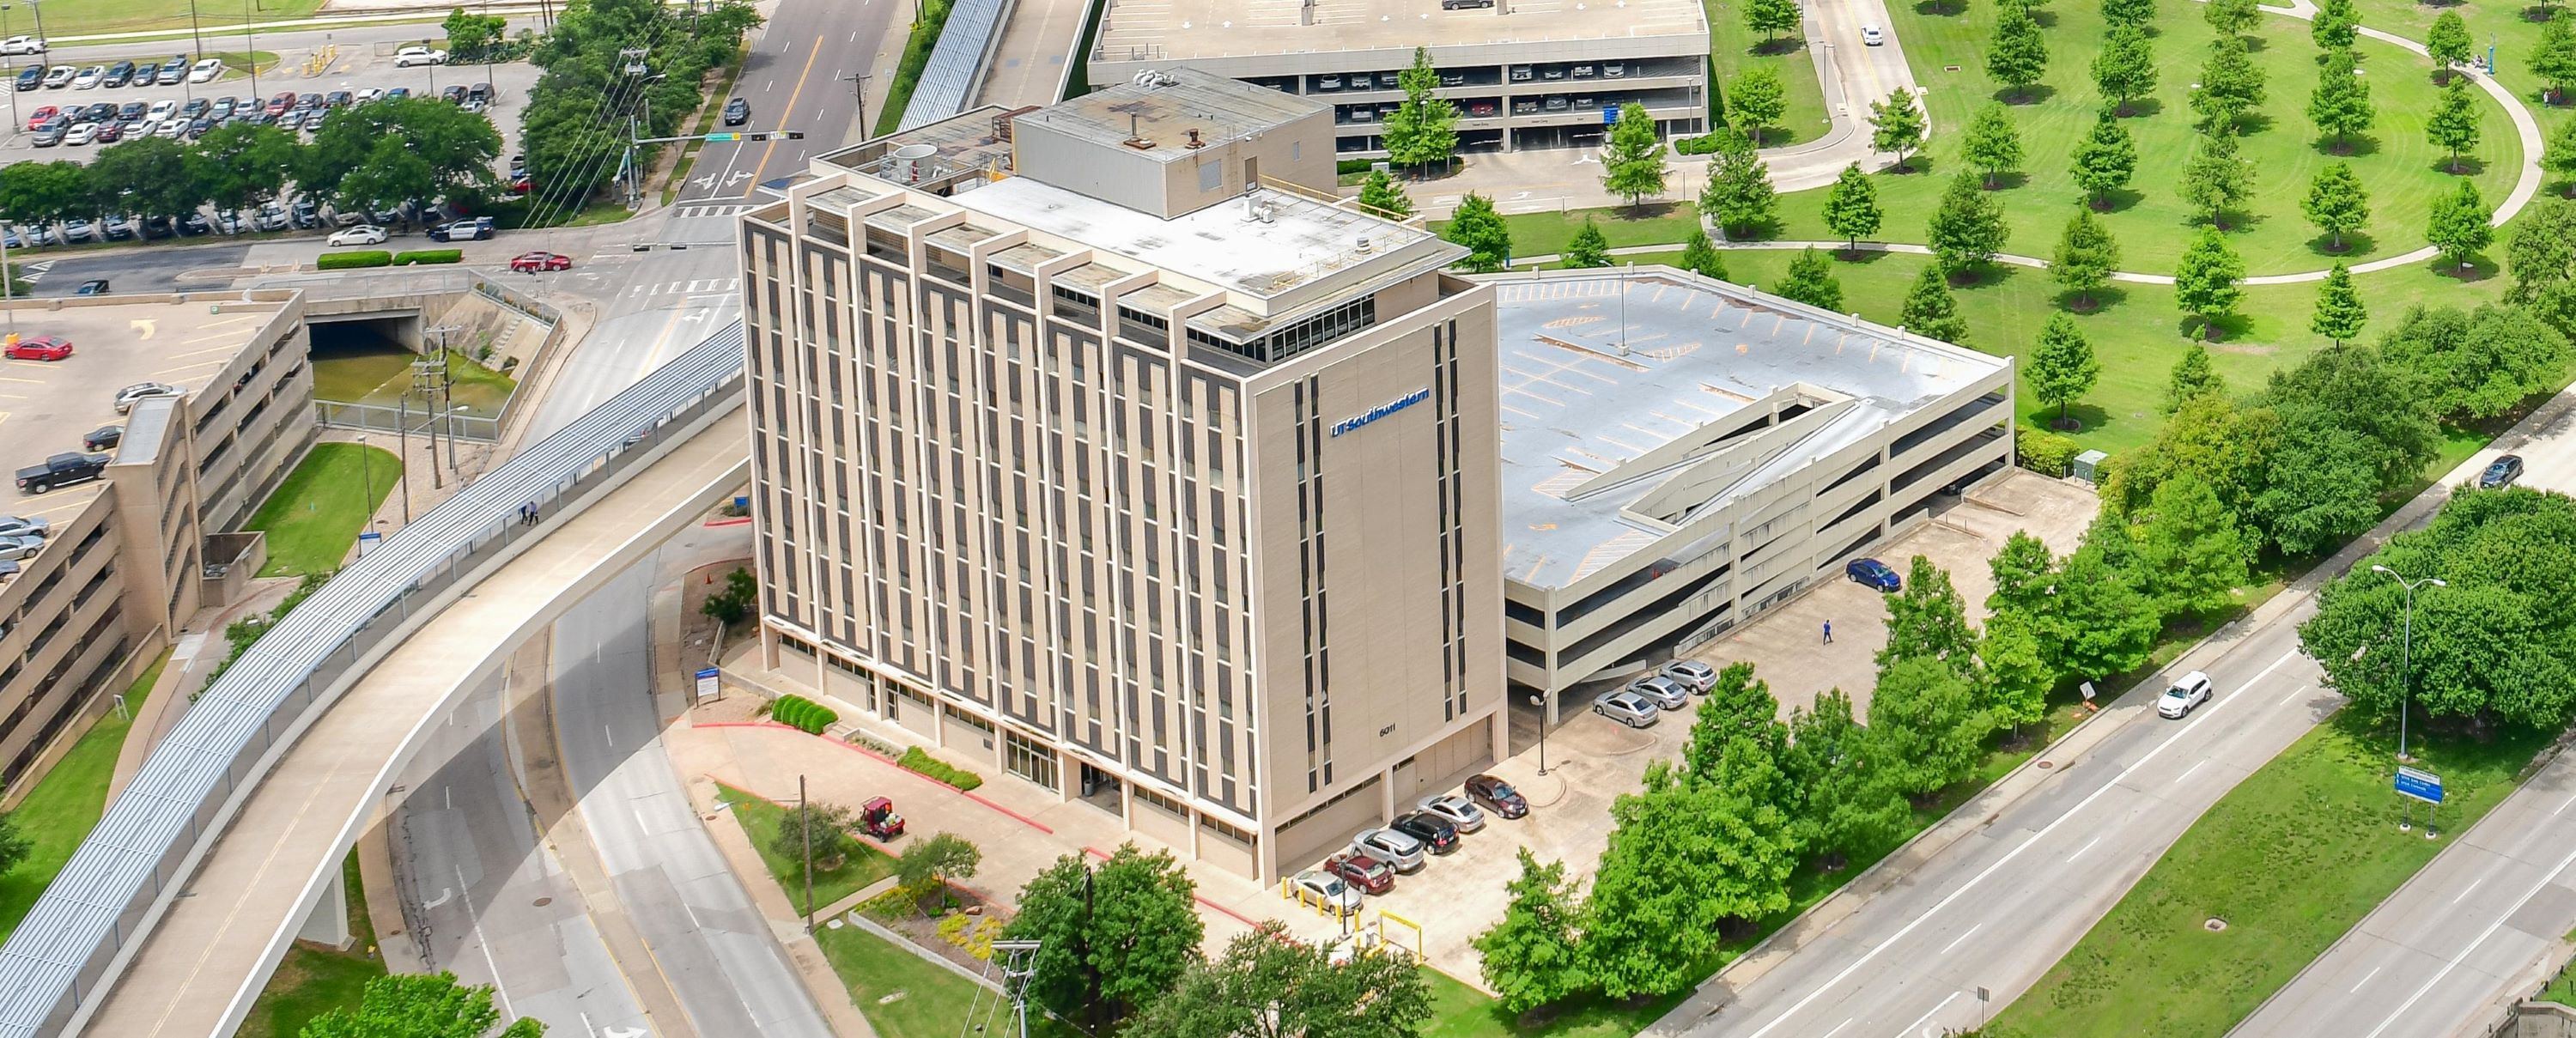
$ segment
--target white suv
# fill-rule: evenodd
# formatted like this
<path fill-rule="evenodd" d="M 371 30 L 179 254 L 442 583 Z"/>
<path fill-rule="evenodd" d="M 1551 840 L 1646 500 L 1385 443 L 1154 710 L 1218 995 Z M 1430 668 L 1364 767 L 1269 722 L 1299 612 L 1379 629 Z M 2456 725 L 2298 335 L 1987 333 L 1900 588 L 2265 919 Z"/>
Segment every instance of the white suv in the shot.
<path fill-rule="evenodd" d="M 394 56 L 394 62 L 397 67 L 408 67 L 416 65 L 444 65 L 448 57 L 448 52 L 415 45 L 400 48 Z"/>
<path fill-rule="evenodd" d="M 2159 697 L 2156 710 L 2161 717 L 2175 720 L 2184 717 L 2195 707 L 2210 700 L 2214 691 L 2211 680 L 2204 672 L 2194 671 L 2185 675 Z"/>

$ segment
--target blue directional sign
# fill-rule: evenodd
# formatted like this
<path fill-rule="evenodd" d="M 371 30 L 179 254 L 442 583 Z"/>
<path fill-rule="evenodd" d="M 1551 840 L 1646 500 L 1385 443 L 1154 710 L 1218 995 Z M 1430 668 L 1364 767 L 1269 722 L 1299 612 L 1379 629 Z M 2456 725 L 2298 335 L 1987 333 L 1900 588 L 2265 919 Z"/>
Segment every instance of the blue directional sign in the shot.
<path fill-rule="evenodd" d="M 2401 766 L 2397 771 L 2394 784 L 2395 791 L 2399 794 L 2436 805 L 2442 804 L 2444 796 L 2442 781 L 2438 775 L 2415 768 Z"/>
<path fill-rule="evenodd" d="M 1618 122 L 1620 108 L 1613 106 L 1609 106 L 1602 109 L 1603 122 L 1605 126 L 1614 125 Z"/>

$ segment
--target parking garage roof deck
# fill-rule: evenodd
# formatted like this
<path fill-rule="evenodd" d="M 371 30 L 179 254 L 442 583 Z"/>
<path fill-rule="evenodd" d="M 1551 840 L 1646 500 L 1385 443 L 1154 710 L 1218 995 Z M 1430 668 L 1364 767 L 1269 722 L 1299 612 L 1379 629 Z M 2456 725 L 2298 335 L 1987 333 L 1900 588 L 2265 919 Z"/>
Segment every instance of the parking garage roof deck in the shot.
<path fill-rule="evenodd" d="M 1616 565 L 1670 533 L 1674 525 L 1635 509 L 1642 503 L 1670 518 L 1722 505 L 1804 467 L 2008 366 L 2009 361 L 1657 266 L 1621 273 L 1497 281 L 1505 576 L 1539 588 L 1559 588 Z M 1723 446 L 1646 456 L 1695 436 L 1713 437 L 1753 420 L 1745 408 L 1783 393 L 1797 393 L 1818 415 L 1800 432 L 1761 437 L 1750 453 Z M 1685 479 L 1710 480 L 1680 498 L 1656 493 Z"/>
<path fill-rule="evenodd" d="M 171 302 L 167 296 L 48 309 L 56 300 L 29 300 L 16 305 L 16 325 L 22 337 L 49 335 L 71 340 L 75 352 L 67 359 L 52 362 L 0 360 L 0 465 L 12 471 L 40 463 L 51 455 L 82 450 L 83 433 L 128 421 L 113 408 L 114 393 L 125 386 L 148 381 L 166 382 L 195 392 L 222 370 L 277 316 L 279 302 L 242 302 L 235 293 L 226 293 L 222 312 L 209 315 L 207 302 Z M 0 513 L 64 517 L 96 494 L 97 483 L 34 497 L 18 491 L 13 482 L 0 492 Z"/>
<path fill-rule="evenodd" d="M 1113 0 L 1103 17 L 1091 60 L 1155 62 L 1230 57 L 1441 47 L 1707 35 L 1705 14 L 1698 0 L 1498 0 L 1494 6 L 1447 11 L 1438 0 L 1318 0 L 1307 10 L 1303 0 Z M 1370 72 L 1382 69 L 1354 67 L 1344 72 Z"/>

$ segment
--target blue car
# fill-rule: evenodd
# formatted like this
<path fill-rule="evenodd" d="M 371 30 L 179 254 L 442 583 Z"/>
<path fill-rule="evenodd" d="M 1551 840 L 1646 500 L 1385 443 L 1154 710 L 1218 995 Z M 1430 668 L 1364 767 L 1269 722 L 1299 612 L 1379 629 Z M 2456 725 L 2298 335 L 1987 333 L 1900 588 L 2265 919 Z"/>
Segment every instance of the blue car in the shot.
<path fill-rule="evenodd" d="M 1850 561 L 1846 567 L 1846 574 L 1851 580 L 1885 593 L 1894 593 L 1902 590 L 1902 579 L 1896 571 L 1884 563 L 1873 558 L 1863 558 Z"/>

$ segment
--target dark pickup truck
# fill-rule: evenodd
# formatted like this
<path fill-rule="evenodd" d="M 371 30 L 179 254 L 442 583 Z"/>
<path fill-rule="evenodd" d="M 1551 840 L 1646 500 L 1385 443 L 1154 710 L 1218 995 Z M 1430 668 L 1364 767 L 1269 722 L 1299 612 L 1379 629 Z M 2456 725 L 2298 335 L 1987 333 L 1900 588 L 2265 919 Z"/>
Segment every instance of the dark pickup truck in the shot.
<path fill-rule="evenodd" d="M 16 472 L 16 485 L 19 490 L 32 494 L 41 494 L 58 487 L 101 478 L 112 457 L 104 454 L 61 453 L 50 457 L 42 464 L 21 469 Z"/>

